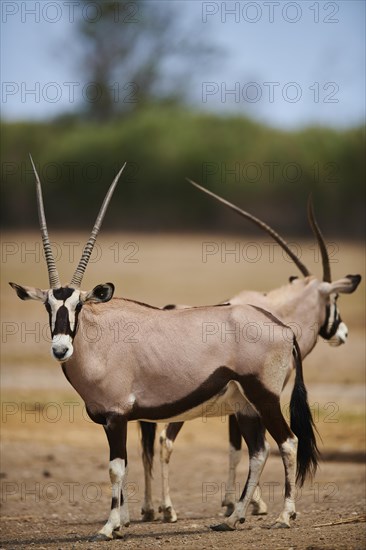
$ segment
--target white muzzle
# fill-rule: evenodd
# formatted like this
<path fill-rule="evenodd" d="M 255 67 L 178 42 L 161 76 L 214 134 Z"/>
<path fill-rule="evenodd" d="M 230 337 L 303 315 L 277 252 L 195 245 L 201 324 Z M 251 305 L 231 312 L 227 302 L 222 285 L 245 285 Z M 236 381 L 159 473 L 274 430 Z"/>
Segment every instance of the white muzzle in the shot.
<path fill-rule="evenodd" d="M 338 346 L 345 343 L 347 339 L 348 335 L 348 330 L 347 325 L 343 322 L 341 322 L 338 327 L 337 331 L 333 337 L 329 340 L 330 345 L 334 346 Z"/>
<path fill-rule="evenodd" d="M 53 358 L 60 362 L 65 362 L 70 358 L 73 353 L 73 346 L 71 336 L 63 334 L 59 334 L 54 336 L 52 340 L 51 354 Z"/>

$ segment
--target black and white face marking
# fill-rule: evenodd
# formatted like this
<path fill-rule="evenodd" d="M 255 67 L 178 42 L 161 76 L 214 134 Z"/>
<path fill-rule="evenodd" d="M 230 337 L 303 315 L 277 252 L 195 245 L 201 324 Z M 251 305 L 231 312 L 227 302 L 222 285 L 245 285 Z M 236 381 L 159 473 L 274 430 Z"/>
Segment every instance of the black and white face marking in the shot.
<path fill-rule="evenodd" d="M 81 296 L 80 290 L 64 287 L 57 289 L 49 290 L 45 306 L 49 314 L 52 341 L 51 354 L 58 361 L 63 362 L 70 358 L 73 352 L 73 342 L 76 332 L 78 315 L 82 307 Z"/>
<path fill-rule="evenodd" d="M 319 332 L 320 336 L 329 341 L 330 344 L 334 346 L 338 346 L 346 342 L 348 334 L 348 329 L 345 323 L 341 319 L 337 306 L 338 294 L 334 294 L 330 296 L 330 300 L 326 307 L 326 317 L 324 323 L 321 328 Z"/>
<path fill-rule="evenodd" d="M 84 291 L 66 286 L 55 289 L 45 290 L 33 287 L 22 286 L 10 281 L 10 286 L 14 289 L 20 299 L 25 300 L 35 300 L 43 302 L 49 314 L 49 320 L 52 338 L 52 344 L 51 353 L 56 360 L 63 362 L 70 358 L 73 352 L 73 341 L 77 330 L 78 322 L 78 315 L 84 303 L 88 302 L 97 303 L 105 303 L 112 299 L 114 292 L 114 285 L 110 283 L 99 284 L 90 291 Z"/>

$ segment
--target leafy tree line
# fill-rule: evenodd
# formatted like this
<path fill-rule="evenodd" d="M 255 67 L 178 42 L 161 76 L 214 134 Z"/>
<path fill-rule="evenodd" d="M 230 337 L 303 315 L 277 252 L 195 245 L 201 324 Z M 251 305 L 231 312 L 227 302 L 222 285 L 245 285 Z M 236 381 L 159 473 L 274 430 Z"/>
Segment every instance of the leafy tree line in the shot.
<path fill-rule="evenodd" d="M 90 227 L 107 188 L 119 168 L 126 159 L 128 163 L 105 221 L 105 227 L 115 230 L 196 230 L 256 232 L 252 227 L 190 186 L 184 179 L 188 176 L 263 218 L 287 235 L 310 235 L 306 215 L 306 199 L 312 191 L 320 224 L 328 236 L 363 238 L 364 227 L 364 138 L 362 128 L 340 131 L 323 128 L 311 128 L 294 132 L 286 132 L 267 127 L 243 117 L 222 117 L 194 112 L 169 105 L 146 106 L 122 119 L 102 125 L 92 122 L 73 121 L 68 119 L 45 123 L 5 123 L 1 124 L 2 142 L 1 182 L 2 186 L 1 216 L 3 227 L 10 228 L 37 227 L 34 178 L 27 153 L 32 153 L 43 183 L 45 203 L 50 226 L 64 228 Z"/>

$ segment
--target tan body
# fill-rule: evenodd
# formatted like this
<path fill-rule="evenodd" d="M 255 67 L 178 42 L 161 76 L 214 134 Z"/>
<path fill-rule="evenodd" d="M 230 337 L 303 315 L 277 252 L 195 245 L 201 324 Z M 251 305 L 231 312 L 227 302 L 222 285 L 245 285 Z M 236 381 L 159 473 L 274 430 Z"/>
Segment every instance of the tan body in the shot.
<path fill-rule="evenodd" d="M 218 306 L 168 311 L 150 308 L 128 300 L 113 299 L 107 304 L 85 304 L 79 318 L 79 327 L 74 340 L 74 354 L 63 366 L 67 378 L 85 402 L 92 416 L 116 413 L 126 416 L 128 420 L 142 419 L 155 421 L 182 420 L 200 417 L 203 413 L 202 405 L 207 401 L 214 399 L 220 391 L 220 403 L 227 403 L 227 414 L 238 410 L 247 407 L 248 403 L 236 381 L 227 380 L 226 375 L 204 387 L 210 377 L 221 367 L 225 367 L 237 378 L 253 375 L 273 394 L 279 395 L 292 362 L 293 336 L 289 330 L 267 318 L 263 313 L 250 306 Z M 97 326 L 100 337 L 95 343 L 85 336 Z M 137 330 L 133 337 L 124 335 L 123 328 L 128 323 Z M 218 326 L 216 334 L 205 334 L 206 327 Z M 226 396 L 222 393 L 228 385 Z"/>

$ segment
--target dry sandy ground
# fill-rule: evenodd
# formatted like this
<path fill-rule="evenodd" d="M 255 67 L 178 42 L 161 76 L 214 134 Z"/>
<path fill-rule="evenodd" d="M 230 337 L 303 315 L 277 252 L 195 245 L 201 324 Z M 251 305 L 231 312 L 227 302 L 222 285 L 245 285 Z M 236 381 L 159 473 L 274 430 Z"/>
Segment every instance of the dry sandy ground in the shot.
<path fill-rule="evenodd" d="M 110 493 L 107 469 L 107 445 L 94 444 L 82 442 L 78 445 L 31 442 L 10 442 L 3 447 L 2 480 L 2 514 L 1 549 L 81 549 L 103 547 L 137 549 L 163 548 L 186 549 L 236 548 L 277 549 L 361 549 L 365 547 L 365 523 L 342 523 L 329 526 L 322 525 L 347 519 L 357 522 L 365 509 L 364 466 L 358 463 L 323 462 L 314 483 L 308 483 L 298 494 L 297 502 L 298 516 L 289 530 L 269 530 L 282 506 L 283 470 L 279 457 L 271 455 L 262 478 L 262 493 L 269 506 L 269 515 L 264 517 L 248 516 L 246 523 L 233 533 L 214 533 L 208 527 L 219 521 L 220 506 L 227 457 L 223 445 L 215 445 L 215 438 L 211 435 L 211 445 L 201 445 L 199 439 L 200 427 L 191 428 L 194 440 L 189 443 L 189 427 L 185 426 L 186 434 L 177 445 L 172 461 L 172 495 L 179 517 L 177 524 L 165 524 L 159 518 L 151 524 L 139 522 L 142 492 L 142 469 L 139 458 L 137 441 L 130 441 L 129 489 L 131 497 L 131 526 L 127 528 L 123 539 L 105 543 L 92 543 L 88 540 L 102 525 L 108 514 Z M 159 503 L 159 476 L 157 471 L 154 482 L 156 510 Z M 243 486 L 246 468 L 246 456 L 240 468 L 239 483 Z M 201 433 L 207 428 L 201 426 Z"/>
<path fill-rule="evenodd" d="M 340 297 L 341 314 L 351 330 L 347 344 L 334 350 L 321 340 L 304 365 L 305 379 L 317 425 L 323 440 L 320 445 L 325 457 L 333 457 L 333 461 L 324 461 L 314 481 L 307 483 L 297 499 L 298 517 L 289 530 L 269 530 L 282 506 L 283 469 L 278 455 L 270 456 L 262 478 L 263 497 L 270 506 L 267 517 L 248 516 L 246 523 L 233 533 L 213 533 L 208 526 L 220 520 L 220 505 L 227 470 L 227 424 L 220 419 L 187 423 L 177 441 L 171 464 L 171 492 L 179 517 L 177 524 L 163 524 L 157 512 L 155 522 L 146 525 L 140 522 L 143 481 L 137 428 L 132 424 L 129 433 L 129 482 L 132 522 L 123 539 L 105 543 L 90 543 L 89 539 L 105 521 L 109 510 L 108 450 L 102 429 L 84 418 L 81 403 L 49 355 L 49 343 L 42 333 L 48 317 L 40 304 L 19 301 L 6 283 L 10 281 L 43 287 L 47 286 L 47 275 L 43 258 L 37 255 L 38 234 L 30 235 L 5 235 L 2 261 L 2 382 L 1 515 L 1 549 L 80 549 L 104 547 L 134 549 L 170 548 L 179 549 L 227 548 L 348 550 L 365 548 L 365 523 L 360 521 L 365 513 L 365 471 L 362 458 L 365 446 L 364 404 L 365 350 L 364 328 L 364 255 L 361 247 L 347 243 L 339 243 L 332 267 L 334 278 L 350 273 L 362 273 L 363 283 L 354 295 Z M 265 241 L 254 240 L 260 247 L 260 256 L 257 262 L 250 261 L 254 251 L 243 246 L 254 238 L 215 236 L 158 236 L 113 234 L 101 236 L 99 256 L 89 267 L 85 279 L 85 289 L 110 279 L 116 284 L 116 295 L 130 297 L 158 305 L 174 302 L 198 304 L 218 302 L 245 288 L 263 290 L 283 284 L 297 271 L 278 252 L 270 259 Z M 73 272 L 74 264 L 69 256 L 70 242 L 84 242 L 87 235 L 55 234 L 61 256 L 59 266 L 63 281 Z M 312 270 L 321 273 L 312 243 L 301 242 L 302 258 Z M 160 497 L 160 473 L 156 463 L 154 486 L 154 503 L 157 511 Z M 235 248 L 239 242 L 242 253 L 239 263 L 233 255 L 222 256 L 222 250 Z M 238 493 L 246 480 L 246 454 L 240 467 Z M 220 251 L 205 258 L 202 251 L 208 251 L 206 242 Z M 285 407 L 292 386 L 291 381 L 282 400 Z M 336 523 L 347 519 L 354 522 Z"/>

